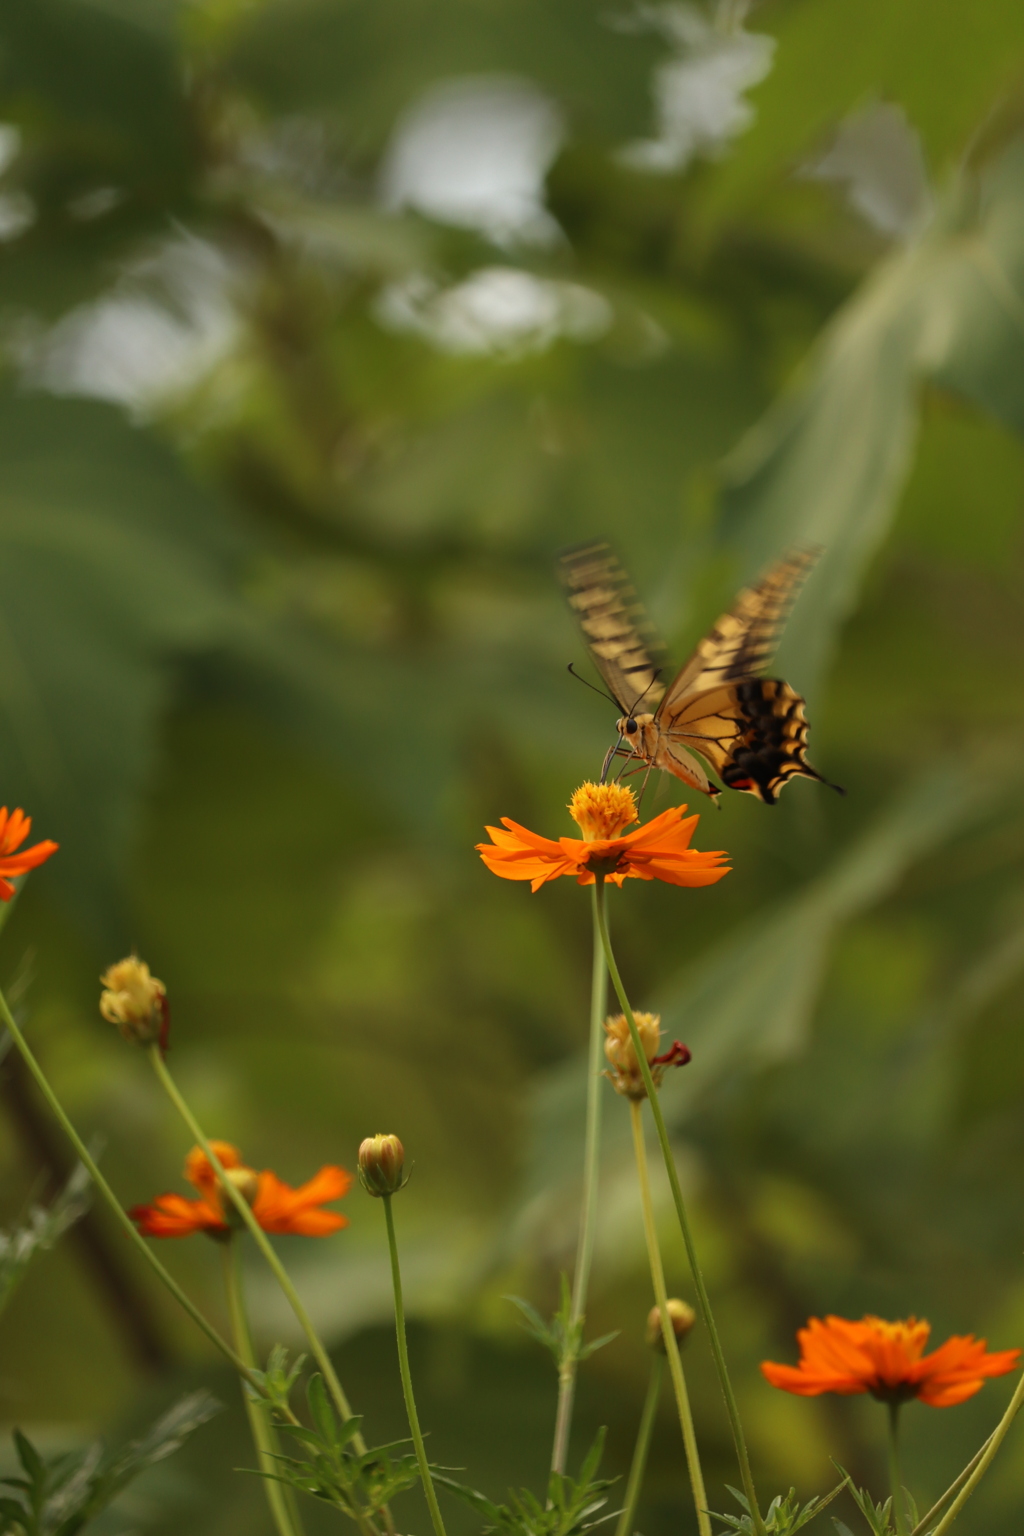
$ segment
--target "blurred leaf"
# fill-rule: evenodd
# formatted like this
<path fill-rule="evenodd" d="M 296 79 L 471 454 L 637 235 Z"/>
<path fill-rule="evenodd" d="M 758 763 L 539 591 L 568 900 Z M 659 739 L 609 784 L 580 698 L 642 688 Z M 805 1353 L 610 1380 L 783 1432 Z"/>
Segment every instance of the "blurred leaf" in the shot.
<path fill-rule="evenodd" d="M 564 105 L 581 129 L 604 139 L 623 139 L 647 128 L 649 116 L 649 69 L 666 50 L 651 37 L 614 27 L 600 0 L 567 0 L 555 9 L 537 0 L 505 0 L 483 7 L 466 0 L 449 0 L 441 27 L 431 0 L 400 0 L 384 13 L 369 0 L 289 0 L 260 8 L 240 31 L 228 58 L 236 80 L 277 113 L 316 110 L 335 113 L 359 148 L 378 147 L 397 115 L 427 86 L 446 76 L 519 73 L 535 81 Z"/>
<path fill-rule="evenodd" d="M 757 11 L 756 26 L 778 38 L 774 71 L 750 95 L 757 119 L 709 190 L 708 211 L 720 220 L 761 196 L 767 179 L 796 167 L 798 158 L 821 146 L 823 137 L 843 116 L 874 97 L 901 102 L 911 123 L 921 134 L 933 163 L 942 166 L 963 148 L 993 101 L 1018 84 L 1024 59 L 1024 19 L 1014 0 L 993 0 L 969 20 L 958 0 L 838 0 L 831 4 L 778 4 Z"/>
<path fill-rule="evenodd" d="M 119 1451 L 105 1454 L 97 1441 L 83 1452 L 44 1459 L 21 1431 L 14 1430 L 14 1441 L 27 1478 L 2 1480 L 21 1490 L 20 1498 L 3 1501 L 0 1511 L 5 1517 L 5 1529 L 23 1531 L 25 1536 L 73 1536 L 101 1514 L 135 1477 L 176 1452 L 199 1427 L 220 1411 L 222 1406 L 204 1390 L 179 1400 L 141 1439 L 131 1442 Z"/>
<path fill-rule="evenodd" d="M 831 656 L 837 629 L 853 608 L 866 568 L 887 533 L 912 456 L 917 427 L 917 389 L 921 377 L 933 376 L 968 393 L 1015 425 L 1024 425 L 1024 197 L 1024 149 L 1015 144 L 992 166 L 979 173 L 967 170 L 920 239 L 885 260 L 829 326 L 799 393 L 774 408 L 732 455 L 726 466 L 727 488 L 723 528 L 727 541 L 740 548 L 747 577 L 788 546 L 821 544 L 826 550 L 789 622 L 779 653 L 778 669 L 805 693 L 812 693 Z"/>
<path fill-rule="evenodd" d="M 65 1187 L 48 1207 L 32 1206 L 27 1221 L 19 1227 L 0 1232 L 0 1309 L 5 1307 L 35 1256 L 50 1249 L 67 1230 L 83 1215 L 89 1204 L 90 1178 L 83 1165 L 78 1165 Z"/>
<path fill-rule="evenodd" d="M 172 691 L 171 663 L 225 639 L 234 613 L 227 583 L 235 544 L 211 499 L 191 482 L 172 455 L 113 409 L 99 404 L 8 394 L 0 396 L 0 550 L 0 743 L 7 803 L 21 803 L 34 816 L 37 831 L 64 844 L 57 860 L 38 879 L 58 882 L 96 922 L 109 919 L 152 761 L 157 728 Z"/>

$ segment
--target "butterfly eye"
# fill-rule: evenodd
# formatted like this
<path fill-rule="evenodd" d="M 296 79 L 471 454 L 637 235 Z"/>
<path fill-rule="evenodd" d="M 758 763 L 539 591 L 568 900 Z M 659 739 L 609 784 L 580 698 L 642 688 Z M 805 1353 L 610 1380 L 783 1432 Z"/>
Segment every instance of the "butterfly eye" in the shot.
<path fill-rule="evenodd" d="M 639 728 L 635 719 L 628 719 L 626 722 L 625 729 L 626 733 L 631 735 L 636 733 Z"/>

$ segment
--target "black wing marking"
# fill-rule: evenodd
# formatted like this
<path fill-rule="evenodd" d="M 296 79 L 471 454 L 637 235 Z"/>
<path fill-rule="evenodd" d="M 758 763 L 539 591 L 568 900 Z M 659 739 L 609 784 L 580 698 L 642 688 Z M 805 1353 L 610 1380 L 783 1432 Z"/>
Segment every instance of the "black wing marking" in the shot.
<path fill-rule="evenodd" d="M 697 752 L 707 760 L 727 787 L 751 793 L 767 804 L 774 804 L 783 786 L 794 776 L 803 776 L 829 784 L 807 761 L 808 726 L 804 700 L 786 683 L 777 679 L 750 678 L 696 695 L 690 695 L 661 726 L 666 737 Z"/>
<path fill-rule="evenodd" d="M 626 572 L 606 542 L 595 542 L 565 550 L 560 557 L 559 568 L 569 603 L 577 617 L 595 664 L 623 713 L 629 714 L 642 699 L 645 710 L 653 710 L 666 690 L 659 677 L 664 649 L 649 622 Z"/>

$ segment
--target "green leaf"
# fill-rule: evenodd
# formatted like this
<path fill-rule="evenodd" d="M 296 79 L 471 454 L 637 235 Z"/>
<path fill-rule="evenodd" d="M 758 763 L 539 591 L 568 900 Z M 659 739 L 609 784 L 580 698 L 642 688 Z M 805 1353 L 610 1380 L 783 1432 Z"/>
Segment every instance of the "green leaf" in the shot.
<path fill-rule="evenodd" d="M 36 834 L 62 842 L 61 853 L 33 878 L 64 889 L 92 925 L 113 913 L 139 801 L 151 767 L 159 721 L 170 697 L 172 664 L 227 638 L 235 612 L 228 584 L 233 546 L 213 501 L 189 480 L 171 453 L 109 406 L 19 394 L 0 391 L 0 613 L 0 750 L 5 766 L 5 799 L 32 812 Z"/>
<path fill-rule="evenodd" d="M 333 1446 L 337 1444 L 335 1416 L 328 1400 L 322 1377 L 319 1373 L 314 1373 L 307 1384 L 307 1402 L 317 1430 L 326 1445 Z"/>
<path fill-rule="evenodd" d="M 788 623 L 779 651 L 778 670 L 806 695 L 813 694 L 831 657 L 838 628 L 854 608 L 867 567 L 889 529 L 912 459 L 918 424 L 918 398 L 922 379 L 931 377 L 970 396 L 1024 430 L 1024 151 L 1018 141 L 991 165 L 965 169 L 920 237 L 879 264 L 835 318 L 816 347 L 798 392 L 777 404 L 731 455 L 725 465 L 724 538 L 740 555 L 742 576 L 751 576 L 789 546 L 822 545 L 824 553 Z"/>
<path fill-rule="evenodd" d="M 736 143 L 734 152 L 709 186 L 705 219 L 721 222 L 763 197 L 766 181 L 791 171 L 820 147 L 824 135 L 846 114 L 876 98 L 900 103 L 923 138 L 933 163 L 945 169 L 948 158 L 962 150 L 993 102 L 1017 83 L 1024 55 L 1024 25 L 1015 0 L 993 0 L 975 26 L 955 0 L 837 0 L 833 3 L 770 7 L 756 13 L 755 30 L 771 32 L 778 40 L 774 69 L 749 95 L 757 125 Z"/>
<path fill-rule="evenodd" d="M 6 1305 L 35 1256 L 50 1249 L 67 1230 L 83 1215 L 89 1204 L 90 1178 L 83 1166 L 78 1165 L 62 1191 L 49 1207 L 32 1207 L 26 1222 L 20 1227 L 0 1232 L 0 1310 Z"/>

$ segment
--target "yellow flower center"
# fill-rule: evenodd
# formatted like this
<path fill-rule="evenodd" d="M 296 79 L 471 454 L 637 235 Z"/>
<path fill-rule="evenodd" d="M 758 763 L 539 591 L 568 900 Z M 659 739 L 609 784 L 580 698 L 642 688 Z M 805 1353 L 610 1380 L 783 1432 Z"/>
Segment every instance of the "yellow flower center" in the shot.
<path fill-rule="evenodd" d="M 617 836 L 624 828 L 638 819 L 638 810 L 632 790 L 622 785 L 586 782 L 575 791 L 568 806 L 571 816 L 580 828 L 585 841 L 609 840 Z"/>

